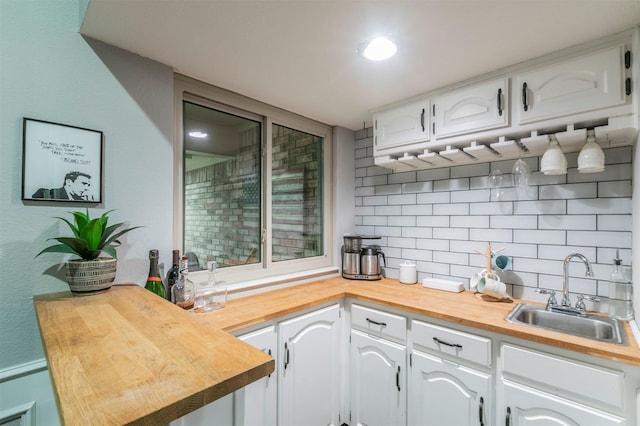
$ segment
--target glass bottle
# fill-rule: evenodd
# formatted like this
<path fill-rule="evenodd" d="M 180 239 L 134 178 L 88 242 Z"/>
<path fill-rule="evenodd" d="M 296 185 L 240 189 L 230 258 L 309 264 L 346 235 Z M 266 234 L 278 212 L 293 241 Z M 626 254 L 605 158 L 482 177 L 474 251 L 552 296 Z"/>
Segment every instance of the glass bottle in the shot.
<path fill-rule="evenodd" d="M 149 251 L 149 257 L 150 263 L 148 277 L 145 286 L 146 289 L 151 291 L 161 297 L 165 298 L 166 296 L 164 285 L 158 269 L 158 261 L 159 253 L 157 249 L 153 249 Z"/>
<path fill-rule="evenodd" d="M 195 296 L 195 288 L 192 282 L 188 277 L 188 257 L 184 256 L 180 259 L 179 274 L 179 278 L 173 286 L 172 289 L 172 302 L 186 310 L 191 310 L 194 308 Z"/>
<path fill-rule="evenodd" d="M 173 286 L 179 278 L 179 260 L 180 262 L 179 250 L 172 250 L 172 264 L 171 268 L 167 272 L 165 281 L 166 285 L 166 296 L 168 300 L 172 301 L 172 290 Z"/>
<path fill-rule="evenodd" d="M 614 260 L 615 267 L 610 276 L 609 291 L 609 308 L 608 313 L 610 317 L 622 319 L 630 319 L 633 317 L 632 296 L 632 285 L 629 281 L 622 266 L 622 261 L 619 257 L 619 250 L 616 250 L 616 257 Z"/>
<path fill-rule="evenodd" d="M 207 312 L 223 308 L 226 304 L 228 290 L 227 289 L 227 283 L 217 279 L 216 274 L 217 266 L 216 261 L 210 259 L 207 263 L 207 267 L 208 279 L 206 283 L 200 283 L 200 284 L 197 290 L 195 306 L 196 312 Z"/>

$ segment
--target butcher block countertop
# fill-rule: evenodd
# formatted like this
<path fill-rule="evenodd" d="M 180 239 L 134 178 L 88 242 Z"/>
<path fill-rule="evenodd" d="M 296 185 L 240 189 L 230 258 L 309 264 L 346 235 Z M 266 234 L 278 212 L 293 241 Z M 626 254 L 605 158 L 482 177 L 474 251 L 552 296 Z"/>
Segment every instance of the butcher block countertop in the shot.
<path fill-rule="evenodd" d="M 307 284 L 267 292 L 262 294 L 230 300 L 226 308 L 219 311 L 195 315 L 197 319 L 213 328 L 229 331 L 238 330 L 324 303 L 346 297 L 357 300 L 365 301 L 425 316 L 532 341 L 637 366 L 640 366 L 640 350 L 628 325 L 625 321 L 625 329 L 629 342 L 626 346 L 600 342 L 567 334 L 549 331 L 533 327 L 508 323 L 504 318 L 516 304 L 521 302 L 536 303 L 517 299 L 509 303 L 485 301 L 471 291 L 456 293 L 426 288 L 419 284 L 409 285 L 399 283 L 396 279 L 384 279 L 377 281 L 362 281 L 348 280 L 341 277 L 335 277 Z"/>
<path fill-rule="evenodd" d="M 204 326 L 191 314 L 137 285 L 117 285 L 105 292 L 78 297 L 69 292 L 35 296 L 34 301 L 41 334 L 63 424 L 68 426 L 107 425 L 140 425 L 161 426 L 246 385 L 274 371 L 274 359 L 223 331 Z"/>
<path fill-rule="evenodd" d="M 504 318 L 519 300 L 508 303 L 485 301 L 472 292 L 455 293 L 425 288 L 419 284 L 406 286 L 393 279 L 374 281 L 354 281 L 335 277 L 230 300 L 225 308 L 214 312 L 190 314 L 136 285 L 118 285 L 105 292 L 87 296 L 76 296 L 68 292 L 35 296 L 34 301 L 42 338 L 64 425 L 162 425 L 242 387 L 274 371 L 274 362 L 271 357 L 232 336 L 229 332 L 236 331 L 306 309 L 347 297 L 434 318 L 633 365 L 640 366 L 640 351 L 627 322 L 625 327 L 629 344 L 625 346 L 611 344 L 506 322 Z"/>

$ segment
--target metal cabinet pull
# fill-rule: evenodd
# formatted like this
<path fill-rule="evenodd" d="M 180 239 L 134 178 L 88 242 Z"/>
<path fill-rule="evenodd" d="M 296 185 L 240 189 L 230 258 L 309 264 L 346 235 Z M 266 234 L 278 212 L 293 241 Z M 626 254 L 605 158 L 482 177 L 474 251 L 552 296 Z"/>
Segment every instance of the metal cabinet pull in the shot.
<path fill-rule="evenodd" d="M 366 318 L 366 320 L 368 323 L 383 327 L 385 327 L 388 325 L 384 322 L 380 322 L 369 319 L 371 318 Z"/>
<path fill-rule="evenodd" d="M 510 426 L 511 412 L 510 407 L 507 407 L 506 413 L 505 426 Z"/>
<path fill-rule="evenodd" d="M 289 363 L 289 349 L 286 342 L 285 341 L 285 346 L 284 344 L 285 350 L 285 354 L 284 369 L 286 370 Z"/>
<path fill-rule="evenodd" d="M 455 343 L 451 343 L 438 339 L 440 338 L 434 337 L 433 336 L 433 341 L 439 344 L 445 345 L 451 347 L 462 349 L 463 347 L 462 345 Z"/>
<path fill-rule="evenodd" d="M 400 385 L 400 366 L 397 367 L 396 378 L 396 382 L 397 390 L 399 391 L 401 390 Z"/>
<path fill-rule="evenodd" d="M 267 354 L 270 356 L 272 356 L 272 352 L 271 349 L 268 349 Z M 269 379 L 271 377 L 271 373 L 269 373 L 268 376 Z"/>
<path fill-rule="evenodd" d="M 526 82 L 523 83 L 522 91 L 522 95 L 524 111 L 528 111 L 527 92 L 527 87 L 528 87 Z"/>
<path fill-rule="evenodd" d="M 422 132 L 426 131 L 425 130 L 425 108 L 422 108 L 421 117 L 421 122 Z"/>
<path fill-rule="evenodd" d="M 479 424 L 480 426 L 484 426 L 484 401 L 483 397 L 480 397 L 479 406 Z"/>
<path fill-rule="evenodd" d="M 498 89 L 497 100 L 497 107 L 499 116 L 502 116 L 503 111 L 502 106 L 502 89 L 500 88 Z"/>

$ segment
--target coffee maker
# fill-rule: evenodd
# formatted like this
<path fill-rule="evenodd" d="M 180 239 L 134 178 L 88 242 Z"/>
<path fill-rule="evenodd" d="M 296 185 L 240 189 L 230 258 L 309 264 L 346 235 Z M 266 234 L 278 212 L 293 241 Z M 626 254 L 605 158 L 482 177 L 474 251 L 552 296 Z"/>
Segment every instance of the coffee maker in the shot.
<path fill-rule="evenodd" d="M 344 235 L 344 244 L 341 250 L 342 258 L 342 276 L 345 278 L 359 280 L 379 280 L 382 276 L 381 271 L 380 256 L 386 267 L 386 259 L 379 247 L 374 245 L 362 247 L 362 240 L 377 239 L 382 239 L 378 236 L 350 235 Z"/>

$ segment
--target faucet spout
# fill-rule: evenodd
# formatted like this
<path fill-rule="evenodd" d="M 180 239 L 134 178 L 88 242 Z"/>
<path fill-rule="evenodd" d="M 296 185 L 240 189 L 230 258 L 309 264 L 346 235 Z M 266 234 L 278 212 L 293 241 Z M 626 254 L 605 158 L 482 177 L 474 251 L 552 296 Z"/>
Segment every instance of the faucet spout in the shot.
<path fill-rule="evenodd" d="M 563 266 L 563 297 L 561 302 L 561 306 L 566 307 L 572 307 L 569 298 L 569 264 L 572 258 L 576 257 L 580 259 L 584 264 L 586 268 L 586 276 L 593 277 L 593 271 L 590 263 L 588 259 L 583 255 L 579 253 L 571 253 L 564 259 Z"/>

